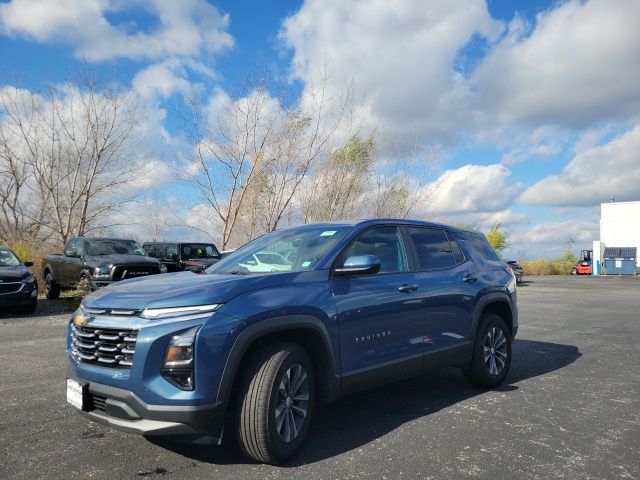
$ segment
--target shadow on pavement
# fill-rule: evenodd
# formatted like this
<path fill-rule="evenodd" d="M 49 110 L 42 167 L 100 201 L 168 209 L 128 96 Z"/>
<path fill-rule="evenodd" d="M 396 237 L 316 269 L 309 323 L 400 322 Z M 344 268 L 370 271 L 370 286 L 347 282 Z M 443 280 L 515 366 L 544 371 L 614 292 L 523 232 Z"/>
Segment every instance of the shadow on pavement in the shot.
<path fill-rule="evenodd" d="M 283 467 L 293 467 L 318 461 L 355 449 L 387 434 L 405 423 L 434 413 L 485 392 L 468 383 L 459 369 L 447 368 L 357 394 L 346 396 L 329 405 L 318 405 L 311 428 L 304 446 L 300 453 Z M 576 361 L 581 355 L 576 346 L 516 339 L 513 345 L 513 360 L 510 372 L 504 384 L 496 389 L 505 392 L 516 390 L 518 382 L 558 370 Z M 198 461 L 219 464 L 247 463 L 236 442 L 232 431 L 227 430 L 222 446 L 209 446 L 178 444 L 160 440 L 153 440 L 157 445 Z"/>

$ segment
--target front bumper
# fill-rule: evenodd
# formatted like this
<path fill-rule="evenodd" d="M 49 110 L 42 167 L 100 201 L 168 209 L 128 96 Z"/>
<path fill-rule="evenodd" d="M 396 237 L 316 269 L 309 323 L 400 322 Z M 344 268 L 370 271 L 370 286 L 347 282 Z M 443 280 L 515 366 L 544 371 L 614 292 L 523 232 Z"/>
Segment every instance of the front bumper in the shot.
<path fill-rule="evenodd" d="M 38 288 L 36 283 L 31 284 L 22 284 L 18 291 L 10 293 L 0 294 L 0 306 L 5 307 L 17 307 L 30 305 L 37 301 Z"/>
<path fill-rule="evenodd" d="M 146 436 L 170 436 L 176 440 L 194 442 L 218 443 L 221 439 L 225 420 L 226 406 L 222 403 L 206 405 L 190 406 L 149 405 L 130 391 L 93 382 L 88 383 L 71 375 L 71 378 L 86 386 L 83 410 L 79 412 L 91 420 L 119 430 Z"/>

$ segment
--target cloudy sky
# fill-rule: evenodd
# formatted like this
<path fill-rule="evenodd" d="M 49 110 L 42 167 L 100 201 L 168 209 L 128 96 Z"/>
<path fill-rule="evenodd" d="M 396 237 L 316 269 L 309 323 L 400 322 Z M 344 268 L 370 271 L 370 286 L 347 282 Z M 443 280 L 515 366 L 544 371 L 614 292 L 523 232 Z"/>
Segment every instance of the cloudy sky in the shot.
<path fill-rule="evenodd" d="M 549 1 L 545 0 L 351 0 L 261 1 L 211 0 L 1 0 L 0 11 L 0 84 L 15 82 L 36 92 L 48 82 L 63 82 L 86 63 L 102 75 L 116 76 L 145 101 L 148 138 L 148 175 L 145 186 L 161 180 L 177 156 L 180 144 L 178 119 L 171 113 L 189 91 L 196 87 L 214 99 L 234 90 L 259 64 L 299 99 L 319 80 L 323 67 L 330 65 L 329 91 L 337 92 L 350 81 L 366 107 L 358 113 L 366 124 L 391 136 L 398 145 L 420 142 L 426 148 L 438 145 L 437 191 L 419 211 L 436 220 L 485 226 L 499 220 L 510 234 L 510 257 L 555 256 L 572 237 L 580 248 L 598 237 L 599 205 L 613 197 L 617 201 L 640 200 L 640 0 Z"/>

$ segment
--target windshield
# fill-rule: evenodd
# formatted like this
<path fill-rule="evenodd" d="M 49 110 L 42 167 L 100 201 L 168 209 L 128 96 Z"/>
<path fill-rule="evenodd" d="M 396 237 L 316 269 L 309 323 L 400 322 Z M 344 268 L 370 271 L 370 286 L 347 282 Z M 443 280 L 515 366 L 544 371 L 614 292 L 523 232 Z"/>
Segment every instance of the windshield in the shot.
<path fill-rule="evenodd" d="M 220 257 L 220 255 L 215 245 L 211 244 L 183 244 L 181 246 L 183 258 L 188 259 L 216 259 Z"/>
<path fill-rule="evenodd" d="M 9 267 L 18 266 L 22 263 L 20 261 L 12 251 L 4 249 L 0 249 L 0 267 L 4 267 L 11 266 Z"/>
<path fill-rule="evenodd" d="M 297 272 L 313 269 L 321 258 L 343 237 L 351 230 L 351 226 L 339 225 L 335 226 L 319 225 L 285 230 L 269 234 L 259 238 L 242 247 L 207 269 L 206 273 L 250 274 L 256 273 Z"/>
<path fill-rule="evenodd" d="M 93 240 L 85 242 L 85 254 L 91 256 L 95 256 L 117 254 L 125 254 L 145 256 L 148 255 L 146 253 L 138 243 L 134 241 L 124 240 Z"/>

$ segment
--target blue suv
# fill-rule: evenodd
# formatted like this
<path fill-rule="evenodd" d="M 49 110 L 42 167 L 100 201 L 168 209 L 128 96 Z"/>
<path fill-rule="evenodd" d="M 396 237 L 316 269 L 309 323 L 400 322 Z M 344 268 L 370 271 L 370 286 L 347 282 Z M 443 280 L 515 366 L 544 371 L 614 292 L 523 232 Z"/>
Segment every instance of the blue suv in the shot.
<path fill-rule="evenodd" d="M 122 430 L 149 436 L 168 436 L 181 441 L 220 441 L 226 420 L 233 428 L 245 453 L 256 461 L 278 464 L 294 454 L 305 439 L 317 401 L 328 402 L 346 394 L 416 375 L 441 366 L 460 366 L 473 383 L 487 388 L 502 383 L 511 364 L 511 345 L 518 328 L 515 278 L 481 234 L 438 224 L 404 220 L 369 220 L 305 225 L 271 233 L 249 243 L 201 273 L 183 272 L 122 281 L 87 296 L 69 323 L 67 339 L 68 358 L 67 400 L 88 418 Z"/>

